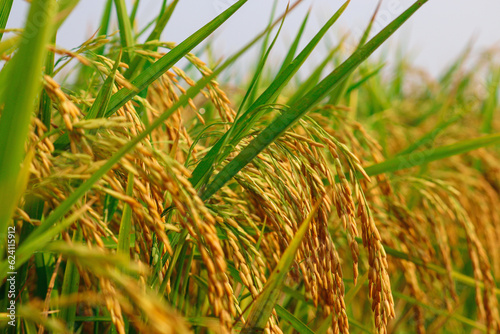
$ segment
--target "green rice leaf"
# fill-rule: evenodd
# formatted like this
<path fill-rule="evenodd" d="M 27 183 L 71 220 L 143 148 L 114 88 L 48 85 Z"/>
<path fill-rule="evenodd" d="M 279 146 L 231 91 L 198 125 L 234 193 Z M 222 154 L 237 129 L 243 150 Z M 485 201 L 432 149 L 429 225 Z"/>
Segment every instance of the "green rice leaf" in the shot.
<path fill-rule="evenodd" d="M 140 0 L 135 0 L 133 4 L 133 7 L 131 12 L 129 16 L 130 25 L 133 26 L 135 21 L 136 17 L 140 2 Z"/>
<path fill-rule="evenodd" d="M 88 206 L 86 205 L 77 210 L 67 218 L 62 220 L 60 223 L 49 229 L 44 229 L 38 228 L 26 238 L 26 239 L 18 248 L 16 254 L 16 268 L 18 268 L 28 260 L 34 252 L 45 248 L 47 244 L 53 240 L 53 238 L 72 225 L 80 216 L 84 211 L 88 210 Z M 8 262 L 3 260 L 0 264 L 0 279 L 4 279 L 7 272 Z M 46 222 L 43 220 L 42 224 Z"/>
<path fill-rule="evenodd" d="M 230 139 L 233 132 L 237 134 L 245 132 L 253 126 L 261 113 L 267 111 L 259 108 L 268 103 L 279 94 L 297 72 L 315 48 L 326 33 L 338 19 L 347 7 L 350 1 L 347 1 L 328 21 L 310 42 L 285 70 L 281 71 L 276 78 L 248 109 L 223 136 L 211 149 L 197 166 L 194 171 L 190 180 L 194 187 L 200 186 L 201 182 L 210 176 L 210 172 L 216 160 L 222 160 L 226 155 L 220 156 L 220 151 Z M 239 140 L 232 140 L 230 144 L 236 145 Z"/>
<path fill-rule="evenodd" d="M 40 92 L 42 67 L 46 56 L 46 47 L 52 35 L 52 24 L 57 5 L 55 0 L 34 0 L 31 5 L 27 20 L 25 33 L 23 34 L 19 49 L 12 60 L 7 73 L 10 83 L 4 88 L 0 97 L 0 105 L 5 105 L 0 120 L 0 233 L 1 237 L 0 244 L 1 259 L 3 256 L 4 239 L 7 233 L 7 228 L 19 198 L 12 195 L 18 192 L 16 188 L 21 169 L 21 164 L 25 154 L 25 144 L 27 137 L 36 99 Z M 16 76 L 10 76 L 13 72 Z"/>
<path fill-rule="evenodd" d="M 347 89 L 345 93 L 347 95 L 353 91 L 357 90 L 360 87 L 365 83 L 371 78 L 374 77 L 379 74 L 382 69 L 384 68 L 384 64 L 382 64 L 372 71 L 366 74 L 364 74 L 362 78 L 355 82 L 350 85 Z"/>
<path fill-rule="evenodd" d="M 301 118 L 333 89 L 346 78 L 385 41 L 428 0 L 423 1 L 418 1 L 397 18 L 365 45 L 359 49 L 341 65 L 338 67 L 315 87 L 310 90 L 303 98 L 279 116 L 266 128 L 220 172 L 202 194 L 201 198 L 205 200 L 209 198 L 231 179 L 245 166 L 269 145 Z"/>
<path fill-rule="evenodd" d="M 164 30 L 174 11 L 179 1 L 180 0 L 174 0 L 160 15 L 155 26 L 153 30 L 147 38 L 146 43 L 152 41 L 160 39 L 161 35 Z M 146 62 L 146 59 L 138 56 L 134 58 L 129 68 L 125 73 L 125 78 L 130 79 L 134 78 L 139 70 L 143 67 Z M 147 46 L 143 49 L 148 50 L 152 49 L 152 46 Z"/>
<path fill-rule="evenodd" d="M 261 56 L 253 77 L 245 94 L 242 101 L 241 101 L 237 116 L 238 116 L 250 97 L 254 92 L 257 88 L 259 80 L 262 74 L 264 67 L 271 52 L 277 40 L 283 26 L 286 17 L 286 13 L 282 20 L 279 28 L 275 36 L 267 50 L 264 49 Z M 266 36 L 266 41 L 269 36 L 271 32 L 270 27 Z M 272 26 L 272 22 L 270 22 L 268 27 Z M 288 14 L 288 6 L 286 11 Z"/>
<path fill-rule="evenodd" d="M 43 123 L 50 132 L 51 126 L 52 101 L 45 90 L 44 90 L 41 97 L 40 102 L 39 118 Z M 54 68 L 55 55 L 53 51 L 49 51 L 46 57 L 45 66 L 45 75 L 51 76 L 53 74 Z M 52 41 L 55 46 L 56 38 L 56 34 L 54 34 Z"/>
<path fill-rule="evenodd" d="M 293 60 L 298 49 L 299 44 L 305 30 L 308 20 L 310 16 L 310 9 L 305 16 L 293 42 L 290 46 L 290 48 L 286 56 L 278 73 L 282 72 L 292 61 Z"/>
<path fill-rule="evenodd" d="M 459 114 L 451 117 L 443 121 L 439 124 L 431 131 L 427 133 L 420 138 L 414 142 L 408 147 L 402 151 L 397 154 L 399 155 L 403 155 L 411 153 L 423 146 L 429 146 L 429 144 L 433 143 L 440 133 L 450 126 L 455 123 L 462 118 L 465 114 Z"/>
<path fill-rule="evenodd" d="M 131 24 L 126 8 L 125 0 L 114 0 L 115 5 L 117 14 L 119 27 L 120 31 L 120 39 L 122 47 L 125 51 L 124 56 L 124 61 L 128 63 L 133 58 L 132 53 L 132 47 L 134 44 L 132 29 Z"/>
<path fill-rule="evenodd" d="M 280 317 L 290 323 L 291 326 L 300 333 L 303 334 L 314 334 L 314 331 L 311 329 L 299 319 L 297 319 L 294 315 L 284 308 L 279 305 L 275 305 L 275 309 L 279 317 Z"/>
<path fill-rule="evenodd" d="M 432 306 L 427 303 L 422 302 L 412 297 L 406 295 L 396 291 L 392 291 L 393 295 L 397 298 L 405 301 L 411 304 L 419 306 L 435 314 L 443 316 L 448 317 L 462 323 L 474 328 L 481 330 L 483 332 L 487 332 L 486 326 L 473 320 L 460 315 L 459 314 L 451 313 L 443 309 L 439 309 Z"/>
<path fill-rule="evenodd" d="M 464 65 L 472 50 L 473 43 L 469 42 L 463 51 L 458 57 L 441 76 L 439 82 L 442 87 L 448 87 L 452 82 L 453 78 L 460 70 Z"/>
<path fill-rule="evenodd" d="M 78 4 L 80 0 L 62 0 L 58 1 L 58 13 L 56 17 L 57 21 L 54 28 L 56 32 L 59 28 L 60 28 L 67 18 L 72 12 L 73 10 Z"/>
<path fill-rule="evenodd" d="M 248 316 L 242 333 L 263 333 L 267 323 L 277 302 L 284 281 L 294 261 L 296 253 L 308 231 L 310 223 L 314 217 L 322 201 L 320 199 L 315 205 L 304 222 L 300 226 L 281 258 L 275 269 L 274 269 L 261 292 L 255 301 Z"/>
<path fill-rule="evenodd" d="M 0 30 L 1 30 L 5 29 L 10 13 L 12 7 L 13 1 L 14 0 L 0 0 Z M 1 42 L 3 36 L 3 32 L 0 32 L 0 40 Z"/>
<path fill-rule="evenodd" d="M 138 90 L 123 88 L 112 96 L 109 107 L 105 115 L 108 117 L 113 114 L 121 107 L 135 96 L 139 92 L 143 90 L 160 77 L 188 53 L 197 46 L 204 40 L 236 12 L 239 8 L 245 4 L 249 0 L 240 0 L 233 5 L 184 41 L 141 73 L 141 74 L 131 82 Z"/>
<path fill-rule="evenodd" d="M 113 6 L 113 0 L 106 0 L 106 1 L 102 15 L 101 19 L 99 32 L 99 36 L 103 36 L 108 35 L 109 28 L 111 17 L 111 11 Z M 103 55 L 105 49 L 105 45 L 102 46 L 96 50 L 96 54 Z"/>
<path fill-rule="evenodd" d="M 483 114 L 483 118 L 482 131 L 485 133 L 491 133 L 493 128 L 493 124 L 496 111 L 498 116 L 498 93 L 500 85 L 500 67 L 491 75 L 491 80 L 488 85 L 488 96 L 484 104 L 482 112 Z"/>
<path fill-rule="evenodd" d="M 84 119 L 94 119 L 103 117 L 111 99 L 112 91 L 115 81 L 116 73 L 119 67 L 121 59 L 121 51 L 118 58 L 115 62 L 111 72 L 104 82 L 94 102 L 88 112 Z"/>
<path fill-rule="evenodd" d="M 427 164 L 431 162 L 447 158 L 456 155 L 461 154 L 491 145 L 500 145 L 500 133 L 499 133 L 472 139 L 449 145 L 411 153 L 398 156 L 380 163 L 366 167 L 365 172 L 370 176 L 393 172 Z"/>
<path fill-rule="evenodd" d="M 118 244 L 118 252 L 122 253 L 129 258 L 130 247 L 131 233 L 132 210 L 129 204 L 124 203 L 124 207 L 121 220 L 119 233 Z M 133 195 L 134 173 L 129 172 L 128 176 L 126 194 L 126 195 L 130 197 Z"/>
<path fill-rule="evenodd" d="M 352 71 L 332 92 L 330 97 L 329 104 L 335 105 L 338 104 L 341 99 L 346 93 L 347 89 L 351 82 L 353 73 Z M 380 0 L 368 25 L 364 32 L 358 45 L 357 49 L 361 48 L 366 42 L 368 39 L 372 30 L 376 17 L 381 7 L 382 1 Z"/>
<path fill-rule="evenodd" d="M 268 44 L 271 34 L 272 30 L 268 28 L 268 32 L 263 40 L 259 60 L 254 76 L 255 81 L 251 82 L 250 88 L 247 90 L 246 95 L 240 105 L 238 112 L 245 106 L 246 101 L 250 101 L 250 103 L 255 100 L 255 96 L 259 86 L 261 77 L 260 73 L 262 72 L 265 62 L 264 58 L 268 59 L 266 54 L 271 50 L 273 46 L 276 41 L 277 36 L 280 32 L 284 21 L 289 10 L 289 3 L 283 16 L 281 25 L 277 34 L 274 40 L 268 49 Z M 275 15 L 278 3 L 278 0 L 274 0 L 274 1 L 269 20 L 268 26 L 271 26 L 273 19 Z M 266 48 L 268 50 L 266 53 Z"/>
<path fill-rule="evenodd" d="M 242 117 L 236 121 L 236 141 L 232 141 L 231 144 L 235 145 L 239 142 L 238 138 L 251 129 L 262 114 L 268 110 L 260 108 L 268 103 L 277 96 L 288 83 L 301 67 L 328 31 L 344 12 L 350 2 L 350 0 L 344 3 L 326 23 L 296 58 L 292 62 L 287 68 L 280 73 L 277 77 L 253 104 L 248 109 Z"/>
<path fill-rule="evenodd" d="M 178 268 L 178 262 L 181 251 L 185 248 L 186 238 L 187 234 L 187 230 L 183 230 L 179 237 L 179 241 L 175 248 L 173 256 L 169 259 L 168 268 L 159 289 L 160 293 L 164 293 L 174 271 L 174 269 Z M 166 255 L 162 260 L 162 267 L 166 265 Z M 152 284 L 153 285 L 156 281 L 156 277 Z"/>
<path fill-rule="evenodd" d="M 332 62 L 333 58 L 337 53 L 340 49 L 342 44 L 342 40 L 337 47 L 330 50 L 324 59 L 314 70 L 305 81 L 301 83 L 297 89 L 296 89 L 294 94 L 288 99 L 287 105 L 293 105 L 307 92 L 308 88 L 316 85 L 320 80 L 322 74 L 329 63 Z"/>
<path fill-rule="evenodd" d="M 61 289 L 61 294 L 64 296 L 69 296 L 78 293 L 79 287 L 80 275 L 77 266 L 71 260 L 67 260 L 66 267 L 64 275 L 63 282 Z M 66 325 L 70 330 L 74 330 L 75 321 L 76 313 L 76 307 L 77 307 L 76 303 L 72 305 L 67 307 L 63 307 L 60 309 L 59 318 L 64 321 Z M 73 241 L 75 243 L 80 241 L 82 237 L 81 229 L 79 228 L 74 232 Z"/>

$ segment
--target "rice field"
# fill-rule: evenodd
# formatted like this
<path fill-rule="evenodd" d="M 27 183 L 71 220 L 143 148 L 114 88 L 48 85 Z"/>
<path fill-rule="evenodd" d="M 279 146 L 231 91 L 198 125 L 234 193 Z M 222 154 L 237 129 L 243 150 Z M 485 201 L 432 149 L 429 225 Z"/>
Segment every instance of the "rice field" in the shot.
<path fill-rule="evenodd" d="M 141 0 L 128 9 L 124 0 L 103 0 L 104 9 L 99 31 L 79 47 L 67 51 L 57 45 L 57 32 L 79 0 L 32 0 L 24 28 L 4 29 L 14 0 L 0 0 L 0 237 L 0 329 L 6 333 L 390 333 L 499 333 L 500 257 L 500 136 L 499 101 L 500 67 L 498 51 L 466 51 L 440 76 L 434 78 L 401 57 L 387 67 L 383 58 L 369 57 L 428 1 L 417 1 L 371 39 L 376 13 L 351 53 L 343 38 L 307 76 L 296 75 L 328 34 L 335 37 L 336 23 L 351 1 L 344 2 L 310 41 L 304 38 L 308 12 L 280 64 L 272 63 L 269 57 L 288 14 L 296 9 L 302 0 L 293 1 L 283 12 L 270 13 L 269 25 L 239 51 L 215 63 L 211 59 L 210 36 L 248 1 L 239 0 L 180 44 L 160 39 L 180 0 L 165 1 L 155 20 L 141 23 L 136 16 Z M 221 79 L 247 51 L 261 50 L 238 82 Z M 464 66 L 472 53 L 478 58 L 472 66 Z"/>

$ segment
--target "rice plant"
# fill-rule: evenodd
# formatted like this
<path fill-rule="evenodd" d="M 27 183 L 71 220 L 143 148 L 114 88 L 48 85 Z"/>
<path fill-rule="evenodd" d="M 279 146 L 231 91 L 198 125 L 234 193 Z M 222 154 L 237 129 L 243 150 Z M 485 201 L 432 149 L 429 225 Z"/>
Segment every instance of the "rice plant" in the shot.
<path fill-rule="evenodd" d="M 160 39 L 179 1 L 165 1 L 153 22 L 141 22 L 136 16 L 141 0 L 128 9 L 125 0 L 105 0 L 99 32 L 71 51 L 57 46 L 57 31 L 79 1 L 75 0 L 33 0 L 23 29 L 5 29 L 13 0 L 0 0 L 0 51 L 3 66 L 0 72 L 0 248 L 1 299 L 0 326 L 7 333 L 420 333 L 500 333 L 499 298 L 500 240 L 500 128 L 498 96 L 500 68 L 494 51 L 484 53 L 472 68 L 465 67 L 466 52 L 437 80 L 415 68 L 403 58 L 390 69 L 383 69 L 383 59 L 368 58 L 427 1 L 417 1 L 371 39 L 374 16 L 352 53 L 345 53 L 345 38 L 331 48 L 317 68 L 303 78 L 296 75 L 327 34 L 335 34 L 336 23 L 350 3 L 342 4 L 311 40 L 303 41 L 308 12 L 280 65 L 272 64 L 269 57 L 289 12 L 300 9 L 298 0 L 272 17 L 268 26 L 238 52 L 210 66 L 210 36 L 248 1 L 239 0 L 180 44 Z M 218 80 L 252 47 L 261 50 L 250 71 L 236 84 Z"/>

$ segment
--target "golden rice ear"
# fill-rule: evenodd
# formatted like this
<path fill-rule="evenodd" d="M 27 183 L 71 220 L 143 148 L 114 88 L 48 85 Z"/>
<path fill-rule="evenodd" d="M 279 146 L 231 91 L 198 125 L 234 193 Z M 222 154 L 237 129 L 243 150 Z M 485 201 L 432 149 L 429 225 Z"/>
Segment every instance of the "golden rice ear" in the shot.
<path fill-rule="evenodd" d="M 7 253 L 0 263 L 0 278 L 16 271 L 16 290 L 11 299 L 16 302 L 18 325 L 30 332 L 137 333 L 239 332 L 289 333 L 410 332 L 500 332 L 498 277 L 500 273 L 500 170 L 498 104 L 500 69 L 494 62 L 496 53 L 485 54 L 470 68 L 464 67 L 467 51 L 438 80 L 402 60 L 388 67 L 364 60 L 426 1 L 418 1 L 368 42 L 378 8 L 353 54 L 342 54 L 350 42 L 343 38 L 312 71 L 298 72 L 351 1 L 344 2 L 301 51 L 310 17 L 306 15 L 281 64 L 274 64 L 275 48 L 287 27 L 283 19 L 302 2 L 297 0 L 276 20 L 274 12 L 267 27 L 232 57 L 218 64 L 216 43 L 199 44 L 249 0 L 217 1 L 217 9 L 229 8 L 181 43 L 159 40 L 179 1 L 162 4 L 148 31 L 134 30 L 143 2 L 137 1 L 127 10 L 125 0 L 107 0 L 99 31 L 78 47 L 67 49 L 55 45 L 50 26 L 59 27 L 78 1 L 59 1 L 58 13 L 53 0 L 34 0 L 26 29 L 4 29 L 12 0 L 0 0 L 0 33 L 24 34 L 0 41 L 0 59 L 6 63 L 0 72 L 0 193 L 0 226 L 9 228 Z M 262 40 L 257 64 L 245 65 L 239 80 L 222 73 Z M 120 31 L 110 32 L 112 21 L 118 22 Z"/>

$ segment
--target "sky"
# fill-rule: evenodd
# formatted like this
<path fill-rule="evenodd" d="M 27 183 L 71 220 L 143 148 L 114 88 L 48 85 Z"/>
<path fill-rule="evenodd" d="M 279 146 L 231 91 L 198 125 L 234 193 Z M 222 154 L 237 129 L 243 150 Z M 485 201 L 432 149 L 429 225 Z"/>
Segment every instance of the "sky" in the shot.
<path fill-rule="evenodd" d="M 385 50 L 402 49 L 411 60 L 413 64 L 426 70 L 433 75 L 438 75 L 472 42 L 474 54 L 493 47 L 500 49 L 500 0 L 429 0 L 384 46 Z M 269 0 L 249 0 L 234 16 L 229 19 L 215 35 L 214 52 L 217 56 L 228 56 L 242 46 L 267 25 L 273 2 Z M 236 1 L 234 0 L 181 0 L 162 37 L 164 41 L 180 42 Z M 307 11 L 311 8 L 311 15 L 306 29 L 303 46 L 344 2 L 336 0 L 305 0 L 286 20 L 276 47 L 269 61 L 278 63 L 285 54 Z M 80 0 L 79 4 L 62 28 L 58 36 L 58 45 L 68 49 L 75 48 L 94 33 L 98 28 L 104 0 Z M 372 0 L 351 0 L 346 12 L 333 27 L 328 37 L 333 43 L 346 33 L 350 32 L 351 36 L 357 37 L 366 26 L 373 13 L 378 1 Z M 383 0 L 374 29 L 379 30 L 411 5 L 414 1 L 404 0 Z M 158 0 L 142 0 L 138 15 L 137 28 L 141 28 L 155 16 L 162 1 Z M 7 27 L 22 27 L 28 6 L 24 0 L 16 0 Z M 327 51 L 324 45 L 314 53 L 306 66 L 313 67 Z M 278 0 L 277 11 L 281 14 L 286 8 L 288 1 Z M 129 9 L 133 1 L 127 0 Z M 245 61 L 250 60 L 250 54 Z"/>

